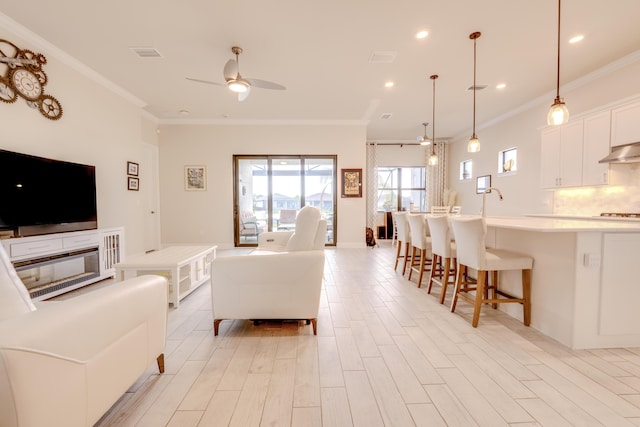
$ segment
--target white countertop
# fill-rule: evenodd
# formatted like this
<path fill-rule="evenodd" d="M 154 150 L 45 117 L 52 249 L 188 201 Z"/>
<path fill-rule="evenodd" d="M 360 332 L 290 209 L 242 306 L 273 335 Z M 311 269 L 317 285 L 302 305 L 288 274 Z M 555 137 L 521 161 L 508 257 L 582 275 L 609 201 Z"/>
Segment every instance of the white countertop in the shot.
<path fill-rule="evenodd" d="M 510 217 L 488 216 L 486 222 L 488 227 L 504 228 L 542 232 L 587 232 L 591 231 L 596 232 L 640 232 L 640 221 L 619 221 L 603 220 L 600 218 L 587 218 L 573 219 L 554 217 L 550 218 L 546 217 Z"/>

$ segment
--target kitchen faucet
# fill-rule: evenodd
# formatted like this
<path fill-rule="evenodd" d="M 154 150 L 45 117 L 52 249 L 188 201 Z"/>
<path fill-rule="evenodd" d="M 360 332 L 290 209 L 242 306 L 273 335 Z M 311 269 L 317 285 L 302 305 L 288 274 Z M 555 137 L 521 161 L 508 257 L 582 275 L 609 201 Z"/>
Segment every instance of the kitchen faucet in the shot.
<path fill-rule="evenodd" d="M 483 192 L 482 209 L 481 213 L 482 217 L 486 217 L 486 208 L 485 210 L 486 202 L 486 194 L 492 190 L 494 190 L 498 193 L 499 197 L 500 200 L 504 200 L 501 192 L 498 188 L 494 187 L 487 187 Z"/>

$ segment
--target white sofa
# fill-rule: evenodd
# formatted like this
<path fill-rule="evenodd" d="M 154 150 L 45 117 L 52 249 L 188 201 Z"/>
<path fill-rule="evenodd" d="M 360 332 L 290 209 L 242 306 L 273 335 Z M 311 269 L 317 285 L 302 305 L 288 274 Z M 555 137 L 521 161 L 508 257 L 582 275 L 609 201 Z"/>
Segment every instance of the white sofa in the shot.
<path fill-rule="evenodd" d="M 220 321 L 228 319 L 291 319 L 306 320 L 312 324 L 314 334 L 317 334 L 317 319 L 324 268 L 324 246 L 327 226 L 318 209 L 308 206 L 300 211 L 296 219 L 295 232 L 266 232 L 260 234 L 258 249 L 247 255 L 233 256 L 218 256 L 212 263 L 212 302 L 214 335 L 218 335 Z"/>
<path fill-rule="evenodd" d="M 92 426 L 122 395 L 153 362 L 157 361 L 160 372 L 164 371 L 164 351 L 166 336 L 167 308 L 167 280 L 158 276 L 143 276 L 106 286 L 66 300 L 37 303 L 37 307 L 32 303 L 26 290 L 20 281 L 4 250 L 0 244 L 0 427 Z"/>

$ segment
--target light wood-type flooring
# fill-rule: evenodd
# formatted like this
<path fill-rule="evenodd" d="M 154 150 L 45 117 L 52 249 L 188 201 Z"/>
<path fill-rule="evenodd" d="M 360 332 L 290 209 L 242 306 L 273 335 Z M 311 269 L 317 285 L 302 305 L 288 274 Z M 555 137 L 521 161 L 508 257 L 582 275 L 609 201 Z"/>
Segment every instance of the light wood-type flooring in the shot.
<path fill-rule="evenodd" d="M 411 282 L 393 270 L 395 248 L 383 241 L 374 249 L 327 249 L 324 287 L 321 302 L 317 336 L 313 335 L 310 326 L 293 322 L 270 322 L 257 325 L 245 320 L 223 321 L 218 338 L 213 336 L 210 287 L 207 283 L 170 311 L 166 352 L 166 373 L 159 375 L 154 364 L 99 422 L 96 426 L 363 426 L 519 426 L 640 426 L 640 348 L 573 351 L 502 313 L 485 305 L 477 330 L 470 326 L 471 306 L 461 300 L 454 315 L 449 310 L 450 294 L 443 305 L 438 304 L 439 287 L 430 295 Z"/>

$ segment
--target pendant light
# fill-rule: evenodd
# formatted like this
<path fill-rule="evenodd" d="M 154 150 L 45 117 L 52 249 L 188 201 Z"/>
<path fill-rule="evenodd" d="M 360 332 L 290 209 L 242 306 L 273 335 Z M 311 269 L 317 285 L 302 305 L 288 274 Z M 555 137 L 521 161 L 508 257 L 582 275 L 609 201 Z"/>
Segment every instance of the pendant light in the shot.
<path fill-rule="evenodd" d="M 547 121 L 548 125 L 559 125 L 567 123 L 569 119 L 569 112 L 564 101 L 559 95 L 560 79 L 560 34 L 561 12 L 561 0 L 558 0 L 558 33 L 557 56 L 557 73 L 556 96 L 547 116 Z"/>
<path fill-rule="evenodd" d="M 436 137 L 435 136 L 435 82 L 439 75 L 431 75 L 430 78 L 433 82 L 433 94 L 432 117 L 433 137 L 433 141 L 431 154 L 428 160 L 428 164 L 433 166 L 438 164 L 438 158 L 435 152 Z"/>
<path fill-rule="evenodd" d="M 472 153 L 480 151 L 480 142 L 476 134 L 476 90 L 477 92 L 476 83 L 476 43 L 477 39 L 481 36 L 481 32 L 474 32 L 470 34 L 469 38 L 474 41 L 474 64 L 473 87 L 472 86 L 473 94 L 473 132 L 467 147 L 467 151 Z"/>
<path fill-rule="evenodd" d="M 424 134 L 419 140 L 420 145 L 427 145 L 431 144 L 431 140 L 428 138 L 427 133 L 427 128 L 428 124 L 427 122 L 423 122 L 422 124 L 424 127 Z"/>

